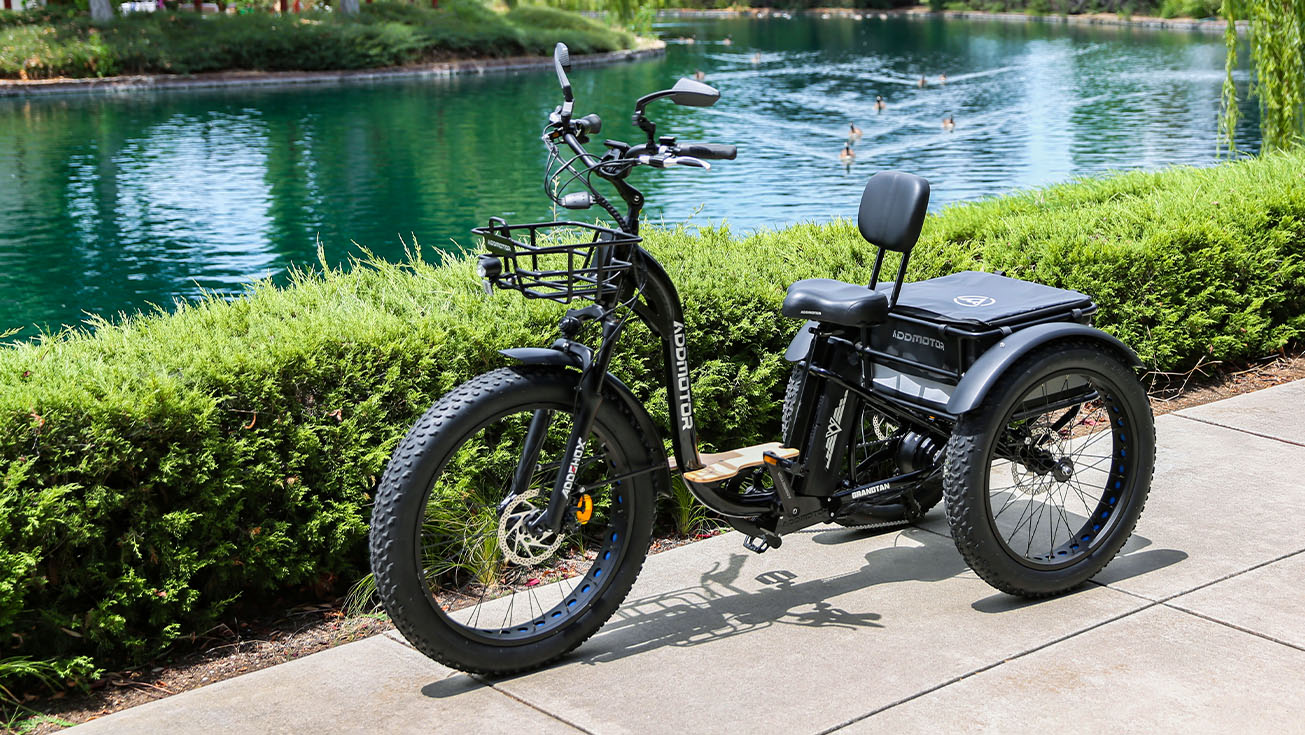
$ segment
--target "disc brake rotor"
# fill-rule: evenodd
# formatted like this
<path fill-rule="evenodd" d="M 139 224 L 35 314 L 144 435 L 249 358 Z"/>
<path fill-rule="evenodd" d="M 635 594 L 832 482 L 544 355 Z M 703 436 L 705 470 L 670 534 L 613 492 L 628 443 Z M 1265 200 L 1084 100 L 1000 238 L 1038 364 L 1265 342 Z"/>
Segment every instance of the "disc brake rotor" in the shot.
<path fill-rule="evenodd" d="M 538 509 L 529 501 L 539 496 L 538 490 L 532 490 L 515 497 L 504 509 L 500 517 L 498 529 L 498 545 L 508 562 L 521 566 L 531 566 L 539 564 L 554 554 L 563 542 L 562 534 L 550 533 L 542 537 L 538 535 L 529 528 L 526 522 Z"/>

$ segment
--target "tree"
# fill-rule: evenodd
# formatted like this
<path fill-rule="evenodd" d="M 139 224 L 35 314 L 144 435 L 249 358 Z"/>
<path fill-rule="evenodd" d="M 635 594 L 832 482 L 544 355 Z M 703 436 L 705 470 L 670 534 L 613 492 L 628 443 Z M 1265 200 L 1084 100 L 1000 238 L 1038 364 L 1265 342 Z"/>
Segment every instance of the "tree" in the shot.
<path fill-rule="evenodd" d="M 1239 41 L 1235 26 L 1235 18 L 1249 18 L 1249 41 L 1253 72 L 1247 95 L 1259 98 L 1261 116 L 1262 150 L 1268 151 L 1292 148 L 1305 140 L 1305 0 L 1223 0 L 1221 12 L 1227 21 L 1226 40 L 1227 49 L 1226 76 L 1222 94 L 1223 110 L 1220 122 L 1221 139 L 1229 151 L 1235 151 L 1234 134 L 1240 114 L 1233 72 L 1237 65 Z"/>
<path fill-rule="evenodd" d="M 339 12 L 344 15 L 354 15 L 358 14 L 360 10 L 358 0 L 339 0 L 338 7 Z"/>
<path fill-rule="evenodd" d="M 102 23 L 110 21 L 114 17 L 113 0 L 90 0 L 89 4 L 92 20 L 96 23 Z"/>

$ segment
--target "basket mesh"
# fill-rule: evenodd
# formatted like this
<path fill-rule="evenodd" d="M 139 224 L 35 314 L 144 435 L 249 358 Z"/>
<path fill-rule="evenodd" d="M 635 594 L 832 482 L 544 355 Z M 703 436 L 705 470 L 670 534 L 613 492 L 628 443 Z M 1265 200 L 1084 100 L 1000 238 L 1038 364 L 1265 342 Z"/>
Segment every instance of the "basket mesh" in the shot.
<path fill-rule="evenodd" d="M 496 283 L 498 287 L 520 291 L 528 298 L 543 298 L 566 303 L 576 299 L 599 300 L 619 293 L 623 276 L 631 267 L 631 262 L 619 256 L 628 252 L 623 246 L 633 246 L 642 241 L 639 237 L 601 226 L 574 222 L 556 222 L 510 225 L 494 218 L 487 227 L 474 228 L 471 232 L 482 237 L 488 252 L 500 258 L 504 268 Z"/>

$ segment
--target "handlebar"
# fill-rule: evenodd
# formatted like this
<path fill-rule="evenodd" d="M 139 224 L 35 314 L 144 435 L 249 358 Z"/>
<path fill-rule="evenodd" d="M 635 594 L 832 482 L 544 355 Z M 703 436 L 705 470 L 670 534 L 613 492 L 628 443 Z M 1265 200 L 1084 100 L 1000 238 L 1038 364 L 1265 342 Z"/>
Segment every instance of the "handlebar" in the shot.
<path fill-rule="evenodd" d="M 710 170 L 710 164 L 696 157 L 660 154 L 656 155 L 645 155 L 638 156 L 635 160 L 642 164 L 650 165 L 656 168 L 668 168 L 674 166 L 686 166 Z"/>
<path fill-rule="evenodd" d="M 708 160 L 734 160 L 737 155 L 737 148 L 733 145 L 702 143 L 684 143 L 677 146 L 676 155 Z"/>
<path fill-rule="evenodd" d="M 585 144 L 602 130 L 602 119 L 596 114 L 574 116 L 575 98 L 567 73 L 571 67 L 570 53 L 565 44 L 557 43 L 552 58 L 564 102 L 552 111 L 542 137 L 551 152 L 546 168 L 544 189 L 555 204 L 570 209 L 585 209 L 594 205 L 600 206 L 626 231 L 637 233 L 639 213 L 643 204 L 643 195 L 625 180 L 631 170 L 639 164 L 661 169 L 677 166 L 710 169 L 709 160 L 734 160 L 738 154 L 735 146 L 703 143 L 676 144 L 674 136 L 655 137 L 655 125 L 643 115 L 643 107 L 649 100 L 670 97 L 677 104 L 704 106 L 714 103 L 720 94 L 705 85 L 697 85 L 703 89 L 683 88 L 687 80 L 683 80 L 673 89 L 639 98 L 633 122 L 647 135 L 647 142 L 633 145 L 611 140 L 603 142 L 608 150 L 600 157 L 585 149 Z M 590 174 L 595 174 L 613 185 L 629 208 L 624 216 L 589 181 Z M 588 191 L 564 193 L 567 187 L 577 181 Z M 558 147 L 569 148 L 574 157 L 560 155 Z"/>

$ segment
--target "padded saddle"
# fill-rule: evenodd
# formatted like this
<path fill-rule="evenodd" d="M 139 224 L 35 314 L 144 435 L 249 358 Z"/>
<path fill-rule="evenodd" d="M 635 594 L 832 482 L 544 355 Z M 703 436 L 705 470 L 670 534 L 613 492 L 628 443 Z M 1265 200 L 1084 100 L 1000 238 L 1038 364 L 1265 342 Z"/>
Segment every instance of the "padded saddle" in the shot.
<path fill-rule="evenodd" d="M 783 316 L 854 327 L 867 326 L 882 323 L 887 315 L 889 307 L 889 299 L 885 292 L 872 290 L 863 285 L 852 284 L 830 279 L 816 279 L 800 280 L 789 287 L 781 309 Z"/>
<path fill-rule="evenodd" d="M 865 241 L 880 248 L 880 260 L 887 250 L 903 253 L 903 265 L 920 234 L 928 205 L 930 188 L 927 180 L 904 172 L 884 171 L 871 176 L 864 190 L 858 212 L 858 228 Z M 875 325 L 884 321 L 890 308 L 887 294 L 866 287 L 828 279 L 807 279 L 790 285 L 781 309 L 784 316 L 855 327 Z"/>

